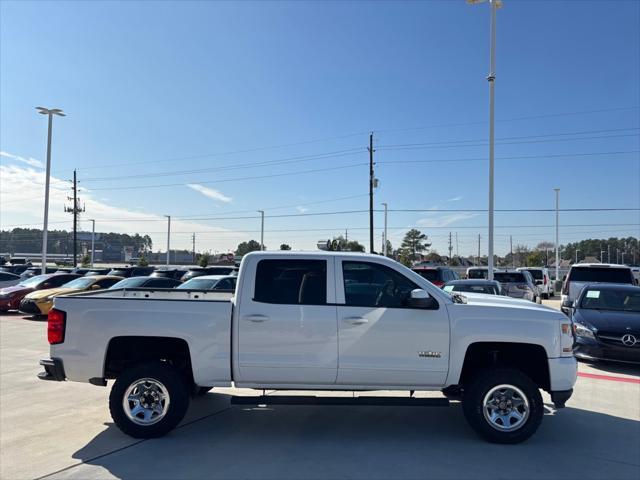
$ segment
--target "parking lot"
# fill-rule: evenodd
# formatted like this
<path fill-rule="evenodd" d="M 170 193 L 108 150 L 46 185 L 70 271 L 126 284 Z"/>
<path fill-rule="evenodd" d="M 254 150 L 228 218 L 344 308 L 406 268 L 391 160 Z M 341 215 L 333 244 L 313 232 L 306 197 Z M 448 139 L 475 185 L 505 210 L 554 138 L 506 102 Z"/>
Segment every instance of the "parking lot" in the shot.
<path fill-rule="evenodd" d="M 565 409 L 556 413 L 550 403 L 541 429 L 527 443 L 511 446 L 491 445 L 479 439 L 467 425 L 456 402 L 450 408 L 332 407 L 291 406 L 272 408 L 229 407 L 229 395 L 252 393 L 228 388 L 194 400 L 182 426 L 162 439 L 139 441 L 123 435 L 113 424 L 106 405 L 109 389 L 74 383 L 44 382 L 37 380 L 38 359 L 47 355 L 46 322 L 30 319 L 18 314 L 0 315 L 0 477 L 4 479 L 43 478 L 275 478 L 492 478 L 640 478 L 640 371 L 615 365 L 581 366 L 575 393 Z"/>

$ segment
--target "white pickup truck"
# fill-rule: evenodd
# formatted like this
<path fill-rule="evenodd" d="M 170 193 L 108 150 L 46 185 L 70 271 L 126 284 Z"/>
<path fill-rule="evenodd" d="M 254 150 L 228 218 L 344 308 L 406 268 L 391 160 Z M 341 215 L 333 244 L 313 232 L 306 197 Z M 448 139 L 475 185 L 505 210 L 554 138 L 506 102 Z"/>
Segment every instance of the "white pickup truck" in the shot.
<path fill-rule="evenodd" d="M 541 389 L 549 392 L 556 407 L 562 408 L 572 393 L 578 370 L 572 351 L 573 338 L 570 321 L 558 311 L 532 303 L 496 296 L 447 294 L 411 270 L 386 257 L 356 253 L 255 252 L 244 257 L 240 270 L 235 294 L 184 290 L 110 290 L 57 297 L 47 323 L 51 358 L 41 360 L 43 380 L 68 380 L 105 386 L 108 379 L 115 379 L 108 402 L 114 422 L 127 434 L 141 438 L 159 437 L 174 428 L 184 416 L 191 396 L 214 387 L 246 387 L 255 389 L 352 391 L 405 390 L 410 395 L 389 400 L 392 405 L 422 405 L 431 400 L 413 397 L 413 391 L 441 390 L 447 398 L 432 399 L 448 403 L 448 399 L 462 400 L 462 409 L 470 425 L 487 440 L 502 443 L 519 443 L 535 433 L 543 417 Z M 340 397 L 254 396 L 255 403 L 317 403 L 339 404 Z M 373 397 L 361 396 L 347 399 L 357 404 L 371 404 Z"/>

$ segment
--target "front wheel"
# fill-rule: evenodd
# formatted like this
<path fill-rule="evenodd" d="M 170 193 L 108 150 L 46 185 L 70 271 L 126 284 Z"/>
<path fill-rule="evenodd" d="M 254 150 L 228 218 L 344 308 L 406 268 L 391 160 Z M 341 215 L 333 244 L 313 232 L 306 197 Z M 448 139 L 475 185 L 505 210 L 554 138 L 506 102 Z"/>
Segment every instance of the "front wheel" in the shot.
<path fill-rule="evenodd" d="M 180 372 L 171 365 L 165 362 L 152 362 L 135 366 L 125 371 L 118 376 L 111 391 L 109 399 L 109 406 L 112 418 L 121 431 L 135 438 L 156 438 L 164 435 L 177 426 L 184 416 L 187 410 L 189 402 L 189 396 L 186 382 Z"/>
<path fill-rule="evenodd" d="M 519 370 L 511 369 L 481 370 L 465 389 L 465 394 L 462 400 L 463 412 L 469 424 L 481 436 L 492 443 L 513 444 L 522 442 L 529 438 L 538 428 L 543 418 L 543 406 L 542 397 L 536 384 L 526 375 Z"/>

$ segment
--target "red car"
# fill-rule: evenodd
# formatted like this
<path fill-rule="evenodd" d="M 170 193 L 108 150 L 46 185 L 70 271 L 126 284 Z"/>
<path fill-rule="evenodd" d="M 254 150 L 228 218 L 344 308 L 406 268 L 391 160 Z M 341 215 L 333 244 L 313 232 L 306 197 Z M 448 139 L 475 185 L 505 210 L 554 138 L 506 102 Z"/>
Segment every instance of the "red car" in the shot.
<path fill-rule="evenodd" d="M 17 285 L 0 289 L 0 312 L 5 312 L 9 310 L 17 310 L 22 299 L 28 294 L 36 290 L 39 290 L 59 287 L 68 282 L 80 276 L 76 274 L 63 273 L 57 274 L 52 274 L 38 275 L 24 280 Z"/>

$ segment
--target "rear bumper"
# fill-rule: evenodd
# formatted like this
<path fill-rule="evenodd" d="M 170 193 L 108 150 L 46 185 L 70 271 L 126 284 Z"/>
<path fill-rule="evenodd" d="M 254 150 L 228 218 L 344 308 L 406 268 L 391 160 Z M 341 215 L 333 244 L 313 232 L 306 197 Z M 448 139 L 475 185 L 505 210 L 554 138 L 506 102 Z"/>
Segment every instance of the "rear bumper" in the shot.
<path fill-rule="evenodd" d="M 66 378 L 63 363 L 61 359 L 57 358 L 49 358 L 45 359 L 41 359 L 39 364 L 44 367 L 45 371 L 38 374 L 38 378 L 41 380 L 58 381 L 64 381 Z"/>

